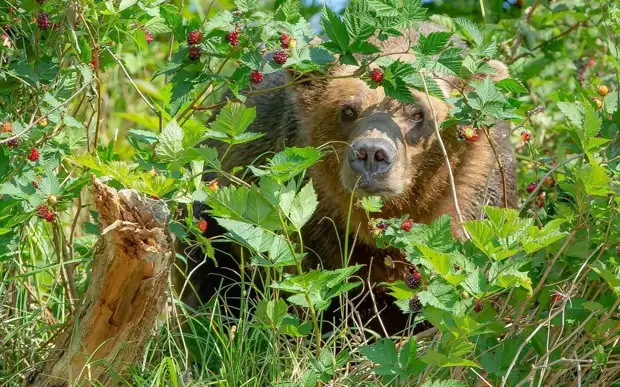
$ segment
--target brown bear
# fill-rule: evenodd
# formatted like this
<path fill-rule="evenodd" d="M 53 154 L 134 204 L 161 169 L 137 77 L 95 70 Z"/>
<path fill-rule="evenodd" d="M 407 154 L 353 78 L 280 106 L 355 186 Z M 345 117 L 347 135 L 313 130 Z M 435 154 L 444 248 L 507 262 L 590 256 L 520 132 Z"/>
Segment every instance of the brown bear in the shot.
<path fill-rule="evenodd" d="M 358 67 L 346 65 L 335 65 L 330 74 L 340 78 L 308 81 L 293 87 L 248 98 L 246 104 L 256 107 L 256 118 L 249 131 L 265 133 L 261 139 L 232 147 L 223 163 L 224 171 L 234 167 L 260 164 L 269 155 L 288 147 L 321 146 L 329 143 L 331 151 L 308 172 L 318 196 L 319 206 L 314 216 L 302 230 L 307 254 L 305 267 L 333 269 L 343 266 L 342 245 L 352 192 L 355 197 L 374 195 L 384 198 L 383 211 L 375 216 L 382 218 L 400 217 L 406 213 L 415 223 L 429 223 L 444 213 L 452 215 L 454 233 L 461 236 L 461 229 L 457 221 L 445 160 L 436 135 L 435 122 L 440 124 L 448 118 L 450 107 L 446 102 L 416 90 L 411 90 L 416 103 L 403 103 L 387 96 L 381 87 L 373 89 L 360 79 L 342 77 L 352 74 Z M 456 128 L 443 128 L 441 134 L 452 168 L 460 208 L 465 221 L 480 216 L 480 206 L 484 204 L 503 206 L 503 188 L 492 149 L 485 136 L 473 143 L 457 141 Z M 406 261 L 398 250 L 378 249 L 368 228 L 368 220 L 364 211 L 354 206 L 350 218 L 350 243 L 352 250 L 350 264 L 366 264 L 359 276 L 365 280 L 369 274 L 371 284 L 404 279 L 408 270 L 400 261 Z M 504 166 L 507 183 L 508 206 L 514 207 L 516 201 L 515 160 L 509 139 L 510 127 L 506 122 L 500 122 L 490 130 Z M 385 54 L 393 53 L 404 60 L 413 60 L 415 55 L 407 53 L 420 34 L 440 30 L 434 24 L 425 23 L 416 31 L 405 31 L 402 36 L 374 42 Z M 265 77 L 258 90 L 286 84 L 291 78 L 291 72 L 281 71 Z M 494 81 L 508 77 L 507 66 L 497 61 L 490 61 Z M 458 80 L 443 77 L 435 79 L 447 96 L 458 85 Z M 375 298 L 382 308 L 395 309 L 379 288 Z M 402 320 L 390 317 L 387 330 L 393 331 L 402 327 Z M 213 141 L 208 144 L 223 154 L 228 145 Z M 384 265 L 385 256 L 390 256 L 396 264 L 391 267 Z M 205 282 L 202 274 L 194 274 L 194 281 Z M 212 287 L 220 282 L 213 278 L 205 281 Z M 454 45 L 465 48 L 462 41 L 453 38 Z M 236 270 L 233 264 L 227 269 L 228 277 Z"/>

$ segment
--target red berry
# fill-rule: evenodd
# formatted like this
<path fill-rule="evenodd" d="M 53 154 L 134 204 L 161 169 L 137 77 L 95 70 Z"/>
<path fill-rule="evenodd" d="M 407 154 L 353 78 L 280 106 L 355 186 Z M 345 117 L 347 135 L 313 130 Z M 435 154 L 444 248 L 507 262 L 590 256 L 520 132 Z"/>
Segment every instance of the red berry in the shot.
<path fill-rule="evenodd" d="M 37 207 L 37 213 L 36 215 L 40 217 L 44 217 L 45 215 L 46 214 L 50 212 L 50 210 L 48 206 L 42 204 Z"/>
<path fill-rule="evenodd" d="M 262 72 L 258 70 L 253 70 L 250 74 L 250 79 L 252 83 L 256 84 L 260 83 L 263 79 L 264 77 Z"/>
<path fill-rule="evenodd" d="M 375 82 L 379 84 L 381 84 L 384 76 L 382 71 L 380 69 L 376 68 L 372 70 L 371 70 L 369 74 L 370 78 Z"/>
<path fill-rule="evenodd" d="M 287 61 L 288 56 L 286 52 L 279 50 L 281 51 L 276 51 L 273 55 L 273 60 L 277 63 L 282 65 L 283 64 Z"/>
<path fill-rule="evenodd" d="M 521 139 L 525 142 L 529 142 L 531 138 L 531 133 L 528 131 L 525 130 L 521 132 Z"/>
<path fill-rule="evenodd" d="M 18 137 L 14 137 L 8 140 L 10 141 L 7 141 L 7 144 L 9 147 L 16 148 L 19 146 L 19 139 Z"/>
<path fill-rule="evenodd" d="M 39 187 L 39 183 L 37 181 L 33 181 L 32 184 L 35 189 L 38 189 Z"/>
<path fill-rule="evenodd" d="M 422 310 L 422 305 L 420 301 L 417 296 L 415 296 L 410 300 L 409 305 L 412 314 L 413 313 L 417 313 Z"/>
<path fill-rule="evenodd" d="M 291 36 L 287 34 L 282 34 L 280 38 L 281 47 L 285 49 L 288 49 L 290 44 L 291 38 Z"/>
<path fill-rule="evenodd" d="M 187 41 L 189 45 L 195 45 L 200 43 L 202 38 L 202 35 L 200 31 L 196 30 L 195 30 L 188 33 Z"/>
<path fill-rule="evenodd" d="M 189 56 L 190 60 L 195 60 L 193 61 L 199 60 L 201 55 L 201 51 L 200 47 L 196 46 L 193 46 L 189 48 Z"/>
<path fill-rule="evenodd" d="M 588 62 L 588 67 L 593 67 L 595 64 L 596 63 L 594 59 L 590 59 Z"/>
<path fill-rule="evenodd" d="M 474 311 L 477 313 L 481 312 L 483 310 L 484 304 L 481 302 L 476 302 L 474 306 Z"/>
<path fill-rule="evenodd" d="M 154 39 L 153 35 L 148 31 L 147 30 L 143 30 L 144 36 L 147 43 L 147 44 L 151 44 Z"/>
<path fill-rule="evenodd" d="M 546 198 L 546 194 L 543 190 L 543 192 L 540 192 L 538 196 L 539 200 L 544 200 Z"/>
<path fill-rule="evenodd" d="M 405 222 L 404 220 L 401 226 L 401 229 L 406 232 L 411 230 L 413 223 L 410 219 L 406 219 Z"/>
<path fill-rule="evenodd" d="M 551 187 L 555 185 L 555 182 L 553 178 L 554 177 L 548 176 L 543 181 L 545 185 Z"/>
<path fill-rule="evenodd" d="M 557 303 L 561 302 L 562 298 L 562 295 L 558 293 L 554 293 L 552 297 L 552 301 L 555 303 Z"/>
<path fill-rule="evenodd" d="M 208 183 L 208 188 L 213 191 L 217 191 L 219 187 L 218 183 L 218 179 L 217 178 L 212 180 Z"/>
<path fill-rule="evenodd" d="M 413 273 L 408 276 L 407 277 L 405 282 L 407 286 L 408 287 L 412 289 L 416 289 L 420 287 L 421 281 L 421 275 L 419 272 L 415 271 Z"/>
<path fill-rule="evenodd" d="M 527 187 L 527 192 L 530 193 L 531 193 L 536 189 L 537 185 L 535 182 L 530 183 Z"/>
<path fill-rule="evenodd" d="M 155 195 L 150 195 L 151 199 L 155 200 L 159 200 L 161 199 L 157 196 Z"/>
<path fill-rule="evenodd" d="M 91 56 L 91 61 L 90 63 L 95 70 L 99 68 L 99 62 L 98 49 L 96 48 L 92 51 Z"/>
<path fill-rule="evenodd" d="M 42 5 L 44 2 L 44 0 L 37 0 L 38 3 Z"/>
<path fill-rule="evenodd" d="M 239 43 L 238 37 L 240 32 L 236 30 L 234 31 L 232 31 L 227 34 L 226 38 L 231 46 L 236 47 Z"/>
<path fill-rule="evenodd" d="M 32 148 L 28 156 L 28 160 L 35 162 L 39 159 L 39 152 L 36 148 Z"/>
<path fill-rule="evenodd" d="M 474 142 L 478 140 L 479 136 L 474 128 L 470 126 L 459 126 L 457 135 L 458 139 L 467 141 L 468 142 Z"/>
<path fill-rule="evenodd" d="M 55 221 L 56 217 L 54 213 L 50 211 L 48 211 L 48 212 L 44 214 L 44 218 L 47 222 L 51 223 Z"/>
<path fill-rule="evenodd" d="M 50 28 L 51 26 L 51 22 L 48 14 L 46 13 L 42 13 L 38 15 L 37 24 L 40 29 L 45 30 Z"/>
<path fill-rule="evenodd" d="M 202 233 L 203 233 L 207 230 L 208 224 L 206 220 L 202 219 L 198 222 L 197 226 Z"/>

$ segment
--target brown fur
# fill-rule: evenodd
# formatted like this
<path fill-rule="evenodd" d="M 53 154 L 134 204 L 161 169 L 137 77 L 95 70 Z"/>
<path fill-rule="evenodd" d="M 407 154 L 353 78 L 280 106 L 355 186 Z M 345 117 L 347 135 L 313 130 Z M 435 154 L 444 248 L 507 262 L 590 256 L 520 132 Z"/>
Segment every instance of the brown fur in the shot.
<path fill-rule="evenodd" d="M 424 121 L 414 126 L 416 132 L 411 134 L 412 121 L 401 103 L 386 97 L 382 88 L 370 89 L 363 81 L 354 78 L 309 81 L 296 87 L 248 98 L 247 105 L 257 107 L 257 117 L 250 130 L 266 134 L 259 140 L 233 147 L 224 162 L 224 169 L 261 163 L 272 153 L 280 151 L 286 146 L 323 146 L 328 143 L 328 153 L 321 162 L 309 171 L 319 198 L 319 206 L 314 217 L 303 229 L 304 244 L 311 253 L 305 263 L 306 267 L 322 266 L 330 269 L 341 267 L 344 261 L 341 254 L 351 195 L 351 171 L 346 169 L 347 151 L 352 142 L 351 133 L 356 131 L 357 135 L 391 139 L 397 145 L 400 161 L 393 167 L 385 184 L 393 189 L 393 193 L 384 198 L 385 208 L 375 216 L 383 218 L 399 217 L 406 213 L 416 223 L 430 223 L 442 214 L 449 213 L 455 219 L 455 210 L 448 179 L 448 172 L 435 134 L 430 105 L 425 93 L 413 91 L 417 104 L 412 106 L 424 113 Z M 456 184 L 460 208 L 465 219 L 473 219 L 479 216 L 488 184 L 488 204 L 502 206 L 502 187 L 493 152 L 484 134 L 476 143 L 461 143 L 456 140 L 455 128 L 442 129 L 442 138 L 448 153 Z M 360 276 L 365 279 L 369 272 L 372 283 L 404 279 L 406 267 L 398 262 L 392 269 L 384 265 L 384 258 L 388 255 L 396 261 L 405 260 L 399 251 L 377 249 L 367 226 L 368 220 L 364 211 L 354 206 L 351 215 L 351 248 L 357 236 L 349 264 L 363 263 L 366 267 Z M 514 206 L 516 201 L 515 162 L 509 140 L 509 125 L 500 122 L 490 130 L 506 169 L 509 206 Z M 401 37 L 382 42 L 376 41 L 384 54 L 393 53 L 404 59 L 413 59 L 412 54 L 402 54 L 417 38 L 417 32 L 410 32 Z M 370 126 L 354 129 L 343 127 L 338 118 L 341 106 L 353 100 L 362 117 L 367 117 Z M 291 79 L 289 73 L 281 72 L 267 76 L 258 89 L 282 85 Z M 448 116 L 450 107 L 439 99 L 430 97 L 438 123 L 443 122 Z M 504 78 L 508 75 L 505 65 L 491 60 L 495 80 Z M 356 69 L 350 66 L 336 66 L 331 75 L 350 74 Z M 458 80 L 441 80 L 437 81 L 447 93 Z M 438 28 L 425 23 L 421 33 L 428 33 Z M 214 142 L 208 145 L 217 147 L 221 155 L 226 147 Z M 457 222 L 453 222 L 453 231 L 460 236 L 460 228 Z M 393 131 L 384 130 L 390 124 Z M 457 39 L 454 45 L 463 46 Z"/>

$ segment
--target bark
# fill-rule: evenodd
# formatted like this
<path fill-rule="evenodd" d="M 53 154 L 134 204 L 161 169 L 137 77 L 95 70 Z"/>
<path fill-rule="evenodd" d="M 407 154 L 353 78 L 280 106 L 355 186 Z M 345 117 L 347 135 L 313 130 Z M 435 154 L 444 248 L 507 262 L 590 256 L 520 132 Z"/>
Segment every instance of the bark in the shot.
<path fill-rule="evenodd" d="M 129 366 L 140 362 L 144 347 L 166 302 L 170 268 L 174 254 L 173 243 L 167 228 L 169 213 L 164 202 L 146 198 L 134 190 L 117 191 L 94 179 L 94 201 L 98 211 L 102 233 L 95 250 L 93 268 L 90 284 L 76 313 L 55 340 L 50 355 L 38 371 L 30 378 L 29 385 L 40 386 L 90 385 L 97 381 L 104 385 L 114 385 Z"/>

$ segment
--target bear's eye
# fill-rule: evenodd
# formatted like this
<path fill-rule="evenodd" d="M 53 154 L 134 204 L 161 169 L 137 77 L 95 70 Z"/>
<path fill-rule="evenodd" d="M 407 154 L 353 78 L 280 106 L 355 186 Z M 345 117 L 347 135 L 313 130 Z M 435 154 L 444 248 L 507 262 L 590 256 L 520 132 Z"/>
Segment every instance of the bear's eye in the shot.
<path fill-rule="evenodd" d="M 422 120 L 423 118 L 423 114 L 420 112 L 416 113 L 412 117 L 414 121 L 418 122 Z"/>
<path fill-rule="evenodd" d="M 357 113 L 352 107 L 346 106 L 341 109 L 342 120 L 347 121 L 351 121 L 357 118 Z"/>

